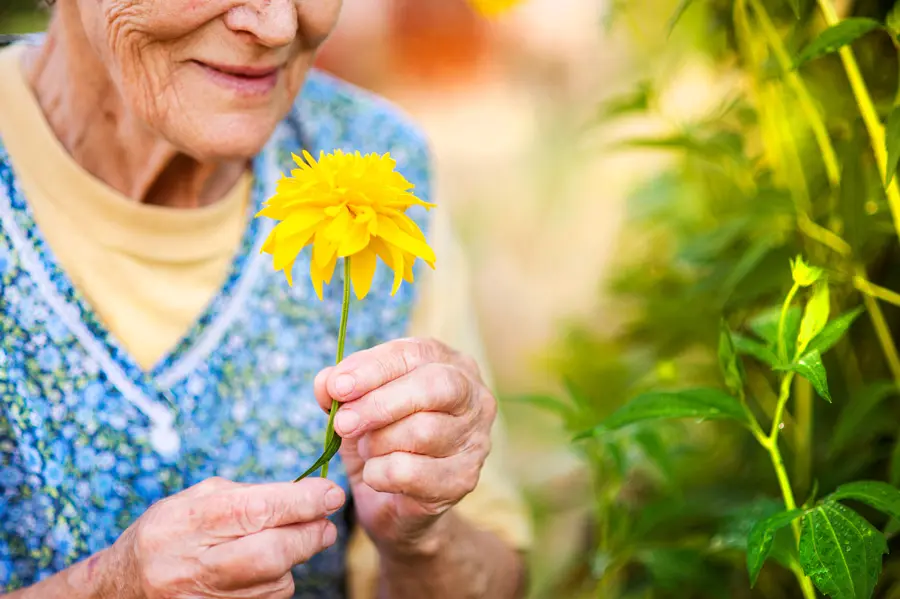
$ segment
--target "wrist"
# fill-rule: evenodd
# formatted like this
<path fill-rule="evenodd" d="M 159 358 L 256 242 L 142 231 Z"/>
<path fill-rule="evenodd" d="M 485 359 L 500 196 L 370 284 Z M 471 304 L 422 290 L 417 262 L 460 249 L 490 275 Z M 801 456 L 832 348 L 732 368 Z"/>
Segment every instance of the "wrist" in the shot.
<path fill-rule="evenodd" d="M 451 510 L 438 517 L 423 528 L 393 540 L 377 543 L 381 557 L 390 560 L 405 563 L 430 559 L 439 555 L 452 541 L 457 521 L 455 514 Z"/>

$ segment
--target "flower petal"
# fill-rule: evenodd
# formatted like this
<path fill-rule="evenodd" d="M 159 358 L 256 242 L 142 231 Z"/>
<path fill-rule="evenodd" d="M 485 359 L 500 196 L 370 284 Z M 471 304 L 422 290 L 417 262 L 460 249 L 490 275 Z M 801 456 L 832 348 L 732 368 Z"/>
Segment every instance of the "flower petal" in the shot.
<path fill-rule="evenodd" d="M 312 262 L 321 268 L 328 264 L 329 261 L 336 257 L 337 244 L 326 237 L 323 229 L 317 229 L 313 245 L 313 257 Z"/>
<path fill-rule="evenodd" d="M 379 237 L 389 244 L 397 246 L 400 250 L 408 252 L 430 264 L 435 263 L 435 256 L 433 251 L 426 242 L 419 240 L 404 232 L 400 228 L 394 221 L 389 218 L 381 218 L 379 221 Z"/>
<path fill-rule="evenodd" d="M 347 235 L 341 240 L 336 254 L 340 257 L 355 255 L 365 249 L 368 245 L 371 237 L 366 223 L 354 222 L 349 229 Z"/>
<path fill-rule="evenodd" d="M 323 300 L 323 284 L 330 284 L 335 268 L 337 260 L 336 254 L 334 254 L 328 263 L 323 266 L 318 266 L 315 260 L 311 260 L 310 272 L 311 280 L 314 288 L 319 299 Z"/>
<path fill-rule="evenodd" d="M 369 292 L 374 276 L 377 264 L 376 255 L 374 251 L 370 249 L 365 249 L 353 255 L 350 263 L 351 279 L 354 291 L 358 300 L 362 300 Z"/>
<path fill-rule="evenodd" d="M 402 253 L 399 249 L 391 245 L 376 237 L 373 237 L 370 242 L 370 246 L 382 260 L 394 273 L 394 278 L 391 295 L 395 294 L 399 288 L 403 280 L 404 264 Z"/>

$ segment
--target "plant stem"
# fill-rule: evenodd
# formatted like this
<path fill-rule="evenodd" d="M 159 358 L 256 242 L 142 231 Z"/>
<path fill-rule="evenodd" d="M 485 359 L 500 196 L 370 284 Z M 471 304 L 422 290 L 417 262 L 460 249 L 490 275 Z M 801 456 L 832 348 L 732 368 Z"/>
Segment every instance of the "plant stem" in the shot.
<path fill-rule="evenodd" d="M 787 351 L 783 337 L 788 312 L 791 306 L 792 302 L 800 287 L 797 283 L 794 283 L 789 291 L 783 304 L 778 324 L 776 345 L 778 350 L 778 355 L 780 359 L 786 362 L 788 360 Z"/>
<path fill-rule="evenodd" d="M 764 35 L 784 75 L 788 85 L 796 94 L 799 105 L 807 120 L 819 148 L 829 182 L 835 189 L 840 183 L 840 169 L 837 157 L 824 122 L 808 90 L 794 67 L 793 62 L 776 28 L 764 6 L 760 0 L 749 0 L 756 15 Z"/>
<path fill-rule="evenodd" d="M 861 267 L 857 266 L 857 274 L 854 278 L 854 284 L 862 293 L 864 304 L 866 308 L 892 375 L 896 383 L 900 384 L 900 357 L 888 326 L 881 309 L 876 300 L 877 295 L 873 293 L 874 287 L 865 278 L 866 273 Z"/>
<path fill-rule="evenodd" d="M 887 163 L 887 154 L 884 127 L 878 115 L 873 101 L 862 75 L 853 50 L 848 46 L 844 46 L 839 51 L 842 62 L 857 104 L 870 138 L 871 145 L 881 177 L 882 182 L 886 181 Z M 900 189 L 895 178 L 886 190 L 887 199 L 892 214 L 895 230 L 900 238 Z M 840 22 L 840 18 L 830 0 L 818 0 L 818 5 L 828 26 L 834 26 Z"/>
<path fill-rule="evenodd" d="M 795 374 L 791 372 L 786 374 L 782 380 L 778 401 L 774 415 L 771 433 L 762 444 L 768 452 L 779 484 L 786 510 L 790 511 L 796 509 L 797 505 L 784 462 L 778 444 L 778 438 L 783 414 L 790 395 L 791 387 Z M 798 581 L 805 599 L 816 599 L 815 591 L 809 578 L 800 571 L 795 569 L 793 571 Z M 799 543 L 800 535 L 800 523 L 795 519 L 792 523 L 792 528 L 796 542 Z M 790 303 L 786 301 L 786 306 Z"/>
<path fill-rule="evenodd" d="M 343 360 L 348 319 L 349 313 L 351 280 L 350 273 L 350 266 L 351 258 L 348 256 L 343 258 L 343 292 L 341 316 L 338 337 L 336 359 L 335 363 L 338 364 Z M 328 447 L 334 434 L 334 419 L 340 404 L 337 400 L 332 400 L 327 427 L 326 428 L 324 447 Z M 321 475 L 322 478 L 327 478 L 330 464 L 326 463 L 322 466 Z"/>

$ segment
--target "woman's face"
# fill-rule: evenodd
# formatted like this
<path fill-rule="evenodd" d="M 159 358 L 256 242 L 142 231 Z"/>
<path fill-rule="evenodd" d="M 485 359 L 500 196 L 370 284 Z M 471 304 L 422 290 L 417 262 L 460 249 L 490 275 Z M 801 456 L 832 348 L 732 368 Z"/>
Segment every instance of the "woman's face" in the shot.
<path fill-rule="evenodd" d="M 335 26 L 343 0 L 61 0 L 77 2 L 88 40 L 100 57 L 127 110 L 182 151 L 200 160 L 250 157 L 261 149 L 279 121 L 285 117 L 301 88 L 316 51 Z"/>

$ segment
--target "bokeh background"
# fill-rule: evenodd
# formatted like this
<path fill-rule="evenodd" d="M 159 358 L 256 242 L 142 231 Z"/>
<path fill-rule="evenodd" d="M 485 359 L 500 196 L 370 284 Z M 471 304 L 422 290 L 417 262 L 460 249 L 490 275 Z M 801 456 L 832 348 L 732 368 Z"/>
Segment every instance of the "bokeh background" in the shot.
<path fill-rule="evenodd" d="M 751 593 L 742 551 L 751 519 L 780 508 L 771 468 L 759 448 L 715 426 L 641 429 L 586 444 L 572 443 L 572 433 L 594 424 L 635 393 L 648 387 L 710 381 L 720 315 L 737 323 L 777 300 L 791 282 L 786 259 L 802 251 L 820 264 L 833 260 L 811 221 L 847 236 L 853 255 L 831 261 L 833 279 L 848 288 L 832 294 L 836 309 L 860 304 L 852 273 L 880 272 L 879 282 L 898 289 L 896 239 L 866 136 L 840 63 L 831 56 L 802 71 L 836 144 L 846 184 L 837 198 L 793 92 L 787 94 L 760 20 L 768 6 L 775 36 L 783 36 L 792 55 L 824 27 L 813 3 L 798 0 L 803 19 L 797 22 L 787 3 L 774 0 L 528 0 L 497 19 L 482 19 L 465 0 L 346 0 L 341 25 L 320 56 L 320 67 L 394 100 L 421 123 L 431 139 L 437 166 L 437 200 L 457 224 L 474 276 L 478 313 L 510 437 L 510 467 L 534 511 L 537 540 L 531 558 L 534 598 L 601 597 L 605 599 L 798 597 L 795 582 L 782 570 L 768 566 Z M 877 404 L 900 387 L 900 371 L 862 414 L 817 407 L 785 418 L 791 475 L 799 499 L 861 475 L 882 480 L 887 467 L 900 482 L 899 402 Z M 891 37 L 871 35 L 855 46 L 880 115 L 897 102 L 896 30 Z M 891 376 L 866 324 L 850 348 L 841 345 L 834 395 L 854 399 L 859 383 Z M 0 33 L 38 31 L 46 19 L 29 0 L 0 0 Z M 900 19 L 893 0 L 835 1 L 838 14 Z M 890 561 L 878 596 L 900 598 L 900 566 Z M 772 413 L 766 375 L 751 372 L 762 413 Z M 742 39 L 739 26 L 748 2 L 754 6 L 753 34 Z M 810 386 L 797 385 L 798 405 L 808 405 Z M 848 419 L 837 445 L 829 431 Z M 887 306 L 887 321 L 896 326 L 900 311 Z"/>

